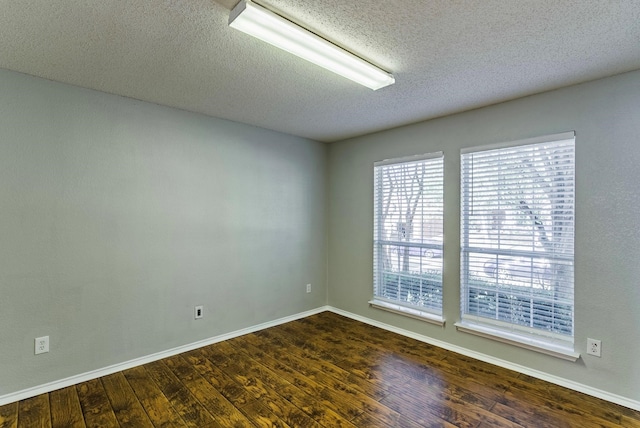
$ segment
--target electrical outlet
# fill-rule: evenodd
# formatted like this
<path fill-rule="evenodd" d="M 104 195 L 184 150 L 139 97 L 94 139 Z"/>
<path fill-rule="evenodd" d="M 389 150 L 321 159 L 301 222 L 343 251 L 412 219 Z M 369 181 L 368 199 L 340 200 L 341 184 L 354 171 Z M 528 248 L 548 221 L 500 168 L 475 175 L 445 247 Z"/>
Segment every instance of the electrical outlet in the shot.
<path fill-rule="evenodd" d="M 35 338 L 35 354 L 49 353 L 49 336 L 45 336 L 43 337 Z"/>
<path fill-rule="evenodd" d="M 306 291 L 307 293 L 311 293 L 311 284 L 307 284 L 306 287 Z"/>
<path fill-rule="evenodd" d="M 203 306 L 201 305 L 197 305 L 199 306 L 195 306 L 194 311 L 194 315 L 195 319 L 199 319 L 203 318 Z"/>
<path fill-rule="evenodd" d="M 588 338 L 587 341 L 587 354 L 592 355 L 597 357 L 601 357 L 601 341 L 599 340 Z"/>

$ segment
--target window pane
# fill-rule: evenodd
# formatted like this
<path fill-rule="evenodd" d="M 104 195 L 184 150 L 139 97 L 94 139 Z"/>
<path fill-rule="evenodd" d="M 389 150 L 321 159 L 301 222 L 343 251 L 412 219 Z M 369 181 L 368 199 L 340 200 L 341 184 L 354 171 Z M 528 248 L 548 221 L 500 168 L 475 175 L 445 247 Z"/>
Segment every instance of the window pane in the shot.
<path fill-rule="evenodd" d="M 374 297 L 437 314 L 442 314 L 443 201 L 443 157 L 441 153 L 434 156 L 427 156 L 417 159 L 381 162 L 374 167 L 375 184 L 374 215 Z"/>
<path fill-rule="evenodd" d="M 526 335 L 546 334 L 559 335 L 573 339 L 573 262 L 575 181 L 574 176 L 574 138 L 488 150 L 468 151 L 461 155 L 461 260 L 462 314 L 482 318 L 493 326 L 506 324 Z"/>

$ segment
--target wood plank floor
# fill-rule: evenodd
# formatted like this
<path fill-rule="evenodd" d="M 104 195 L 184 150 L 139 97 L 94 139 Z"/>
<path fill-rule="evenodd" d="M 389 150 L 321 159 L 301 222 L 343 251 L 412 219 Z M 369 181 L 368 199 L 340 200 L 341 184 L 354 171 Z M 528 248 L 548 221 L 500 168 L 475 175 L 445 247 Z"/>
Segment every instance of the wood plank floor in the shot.
<path fill-rule="evenodd" d="M 0 407 L 0 427 L 230 427 L 478 427 L 482 428 L 519 427 L 640 427 L 640 412 L 619 406 L 351 320 L 329 312 L 324 313 L 223 342 L 26 400 Z"/>

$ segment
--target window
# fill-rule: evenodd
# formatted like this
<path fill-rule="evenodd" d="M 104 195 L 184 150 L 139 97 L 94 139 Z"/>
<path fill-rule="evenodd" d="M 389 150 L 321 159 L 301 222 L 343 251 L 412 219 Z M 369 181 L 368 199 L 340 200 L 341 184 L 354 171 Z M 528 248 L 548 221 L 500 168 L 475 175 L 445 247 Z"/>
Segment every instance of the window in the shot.
<path fill-rule="evenodd" d="M 443 153 L 376 162 L 374 168 L 374 298 L 370 303 L 376 307 L 400 313 L 442 325 L 442 266 L 443 244 Z"/>
<path fill-rule="evenodd" d="M 497 146 L 463 150 L 461 156 L 461 301 L 462 322 L 457 324 L 459 329 L 526 347 L 574 361 L 578 357 L 573 351 L 574 278 L 574 206 L 575 192 L 574 169 L 574 133 L 572 132 Z"/>

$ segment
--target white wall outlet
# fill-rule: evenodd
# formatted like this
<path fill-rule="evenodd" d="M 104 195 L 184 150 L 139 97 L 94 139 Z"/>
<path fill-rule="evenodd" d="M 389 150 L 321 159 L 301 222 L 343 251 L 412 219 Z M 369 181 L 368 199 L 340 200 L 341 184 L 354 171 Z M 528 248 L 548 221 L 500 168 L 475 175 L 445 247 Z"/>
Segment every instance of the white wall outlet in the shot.
<path fill-rule="evenodd" d="M 199 305 L 194 307 L 194 317 L 195 319 L 199 319 L 203 318 L 203 305 Z"/>
<path fill-rule="evenodd" d="M 49 336 L 45 336 L 43 337 L 35 338 L 35 354 L 49 353 Z"/>
<path fill-rule="evenodd" d="M 588 338 L 587 341 L 587 353 L 588 355 L 592 355 L 597 357 L 601 357 L 601 340 L 599 340 Z"/>
<path fill-rule="evenodd" d="M 307 293 L 311 293 L 311 284 L 307 284 L 306 287 L 306 291 Z"/>

